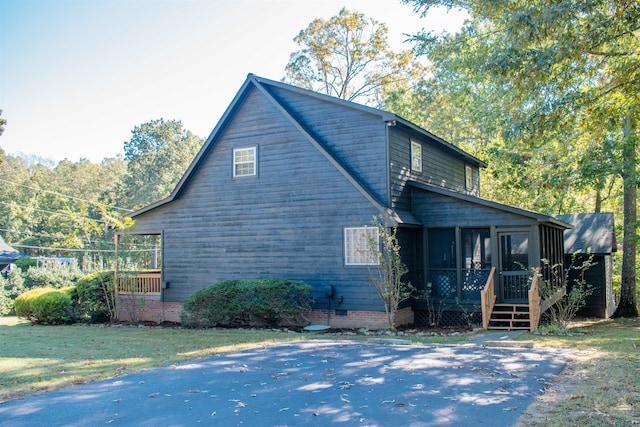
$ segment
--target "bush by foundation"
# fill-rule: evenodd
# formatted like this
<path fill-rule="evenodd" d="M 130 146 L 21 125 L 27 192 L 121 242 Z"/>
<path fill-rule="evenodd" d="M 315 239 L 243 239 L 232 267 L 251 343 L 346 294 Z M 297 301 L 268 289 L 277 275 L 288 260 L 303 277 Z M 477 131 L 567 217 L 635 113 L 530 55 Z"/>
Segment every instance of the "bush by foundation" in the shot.
<path fill-rule="evenodd" d="M 228 280 L 196 292 L 184 303 L 181 318 L 184 327 L 247 326 L 254 323 L 263 323 L 270 326 L 275 326 L 284 321 L 295 323 L 302 317 L 302 313 L 310 307 L 311 297 L 311 286 L 302 282 L 282 279 L 259 279 L 255 280 Z"/>

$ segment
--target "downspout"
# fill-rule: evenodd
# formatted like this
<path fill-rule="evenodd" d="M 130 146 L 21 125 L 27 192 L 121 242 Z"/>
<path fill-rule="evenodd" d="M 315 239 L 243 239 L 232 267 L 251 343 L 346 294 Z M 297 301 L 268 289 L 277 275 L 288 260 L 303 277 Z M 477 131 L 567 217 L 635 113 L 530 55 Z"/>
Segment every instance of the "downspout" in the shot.
<path fill-rule="evenodd" d="M 397 123 L 396 120 L 386 120 L 385 123 L 385 133 L 384 131 L 385 139 L 385 179 L 386 201 L 386 205 L 390 208 L 392 208 L 391 191 L 391 176 L 390 153 L 390 132 L 389 128 L 395 127 Z"/>

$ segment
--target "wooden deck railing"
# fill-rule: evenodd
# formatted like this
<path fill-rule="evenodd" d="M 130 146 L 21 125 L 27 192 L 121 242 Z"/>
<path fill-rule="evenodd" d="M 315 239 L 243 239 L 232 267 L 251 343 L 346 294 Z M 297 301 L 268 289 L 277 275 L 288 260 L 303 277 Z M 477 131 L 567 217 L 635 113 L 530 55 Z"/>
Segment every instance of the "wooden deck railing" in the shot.
<path fill-rule="evenodd" d="M 489 322 L 495 303 L 496 299 L 495 288 L 495 275 L 496 269 L 494 266 L 491 270 L 488 278 L 484 288 L 480 293 L 481 297 L 482 316 L 483 322 L 483 327 L 486 331 L 489 326 Z"/>
<path fill-rule="evenodd" d="M 537 269 L 533 276 L 532 283 L 530 288 L 528 292 L 529 306 L 530 316 L 530 331 L 533 332 L 537 331 L 540 319 L 541 311 L 541 303 L 539 285 L 539 272 Z"/>
<path fill-rule="evenodd" d="M 143 295 L 161 295 L 161 272 L 149 272 L 147 273 L 121 273 L 117 275 L 117 292 L 120 294 L 144 296 Z"/>

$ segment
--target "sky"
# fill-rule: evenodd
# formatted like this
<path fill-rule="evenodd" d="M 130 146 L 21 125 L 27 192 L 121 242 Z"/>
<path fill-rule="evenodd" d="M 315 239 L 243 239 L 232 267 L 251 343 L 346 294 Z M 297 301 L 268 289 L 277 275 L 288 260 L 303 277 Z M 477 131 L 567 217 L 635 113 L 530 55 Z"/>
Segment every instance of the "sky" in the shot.
<path fill-rule="evenodd" d="M 441 9 L 421 18 L 411 7 L 393 0 L 0 0 L 0 108 L 7 123 L 0 139 L 0 148 L 10 155 L 33 156 L 57 162 L 66 159 L 75 162 L 85 158 L 96 164 L 106 158 L 123 154 L 124 143 L 130 140 L 133 128 L 155 119 L 180 120 L 184 128 L 203 138 L 209 135 L 249 73 L 275 80 L 283 78 L 290 53 L 302 49 L 292 39 L 315 18 L 327 19 L 337 15 L 343 6 L 352 12 L 357 11 L 386 24 L 389 29 L 389 45 L 396 51 L 412 48 L 406 39 L 423 28 L 438 33 L 444 30 L 454 32 L 463 24 L 464 14 Z"/>

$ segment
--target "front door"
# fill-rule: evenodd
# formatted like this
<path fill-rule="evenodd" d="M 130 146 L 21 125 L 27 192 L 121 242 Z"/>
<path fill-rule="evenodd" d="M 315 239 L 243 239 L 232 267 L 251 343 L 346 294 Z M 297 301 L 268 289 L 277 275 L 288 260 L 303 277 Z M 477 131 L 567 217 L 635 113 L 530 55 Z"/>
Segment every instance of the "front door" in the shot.
<path fill-rule="evenodd" d="M 499 234 L 500 256 L 500 288 L 497 293 L 498 298 L 501 302 L 520 303 L 524 303 L 528 301 L 528 292 L 530 284 L 529 257 L 530 247 L 529 236 L 529 232 L 504 232 Z"/>

